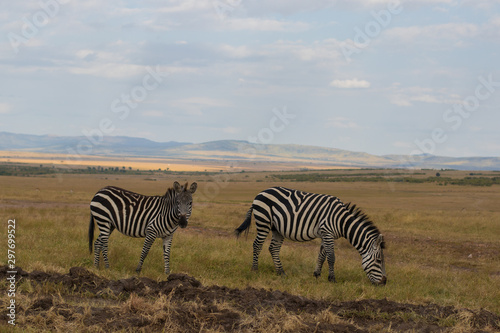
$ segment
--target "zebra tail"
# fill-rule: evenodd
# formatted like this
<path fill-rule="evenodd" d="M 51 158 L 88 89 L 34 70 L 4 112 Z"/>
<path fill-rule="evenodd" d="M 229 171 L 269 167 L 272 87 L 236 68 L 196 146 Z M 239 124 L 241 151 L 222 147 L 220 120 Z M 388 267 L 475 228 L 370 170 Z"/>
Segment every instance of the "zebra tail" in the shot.
<path fill-rule="evenodd" d="M 89 249 L 91 255 L 93 251 L 93 247 L 94 229 L 94 219 L 91 213 L 90 218 L 89 229 L 88 233 L 89 243 Z"/>
<path fill-rule="evenodd" d="M 236 237 L 239 237 L 242 232 L 245 231 L 246 236 L 247 235 L 249 231 L 249 228 L 251 224 L 251 221 L 253 209 L 253 204 L 248 211 L 246 215 L 246 217 L 243 223 L 236 229 L 235 228 L 235 232 Z"/>

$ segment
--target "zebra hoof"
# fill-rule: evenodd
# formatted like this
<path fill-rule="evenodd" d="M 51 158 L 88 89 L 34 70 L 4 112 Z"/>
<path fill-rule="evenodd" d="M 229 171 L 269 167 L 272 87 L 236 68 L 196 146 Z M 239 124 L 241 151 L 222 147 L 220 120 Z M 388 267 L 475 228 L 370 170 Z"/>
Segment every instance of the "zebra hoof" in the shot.
<path fill-rule="evenodd" d="M 258 267 L 256 266 L 252 266 L 251 271 L 257 272 L 258 271 Z"/>
<path fill-rule="evenodd" d="M 286 272 L 285 274 L 284 270 L 279 270 L 278 272 L 277 270 L 277 275 L 284 277 L 287 277 Z"/>
<path fill-rule="evenodd" d="M 315 278 L 319 278 L 321 274 L 321 272 L 314 272 L 313 274 Z"/>
<path fill-rule="evenodd" d="M 336 283 L 335 276 L 329 276 L 328 279 L 329 283 L 330 282 Z"/>

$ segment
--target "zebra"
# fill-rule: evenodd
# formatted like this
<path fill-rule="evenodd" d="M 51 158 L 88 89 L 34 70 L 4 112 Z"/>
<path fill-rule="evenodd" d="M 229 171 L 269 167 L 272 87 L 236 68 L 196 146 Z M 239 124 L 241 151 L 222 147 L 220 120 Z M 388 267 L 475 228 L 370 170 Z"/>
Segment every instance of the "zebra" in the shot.
<path fill-rule="evenodd" d="M 146 238 L 136 270 L 137 274 L 141 271 L 143 263 L 152 245 L 158 236 L 163 239 L 164 270 L 167 276 L 170 272 L 169 262 L 171 245 L 174 233 L 178 226 L 185 229 L 192 211 L 192 194 L 197 190 L 197 183 L 193 182 L 188 189 L 188 182 L 182 187 L 177 181 L 166 192 L 164 196 L 146 196 L 114 186 L 108 186 L 98 191 L 94 196 L 90 204 L 91 213 L 88 236 L 89 240 L 89 248 L 91 255 L 94 235 L 94 220 L 98 226 L 100 233 L 94 244 L 95 255 L 94 264 L 99 269 L 100 253 L 102 252 L 106 268 L 109 268 L 108 253 L 108 240 L 110 235 L 115 228 L 123 234 L 128 236 Z"/>
<path fill-rule="evenodd" d="M 384 237 L 377 228 L 361 210 L 354 205 L 342 203 L 339 198 L 329 195 L 310 193 L 282 187 L 272 187 L 259 193 L 247 213 L 244 222 L 234 231 L 237 237 L 244 231 L 248 233 L 251 222 L 252 212 L 255 218 L 257 234 L 253 244 L 253 257 L 252 270 L 258 271 L 258 258 L 267 235 L 272 231 L 272 238 L 269 248 L 277 274 L 285 275 L 279 256 L 280 249 L 285 238 L 295 241 L 309 241 L 316 238 L 322 239 L 314 275 L 317 279 L 320 275 L 326 258 L 329 266 L 328 281 L 335 282 L 334 265 L 335 260 L 334 249 L 334 241 L 341 237 L 346 238 L 358 251 L 362 258 L 362 266 L 370 281 L 377 285 L 385 285 L 387 280 L 385 270 L 383 251 L 385 247 Z"/>

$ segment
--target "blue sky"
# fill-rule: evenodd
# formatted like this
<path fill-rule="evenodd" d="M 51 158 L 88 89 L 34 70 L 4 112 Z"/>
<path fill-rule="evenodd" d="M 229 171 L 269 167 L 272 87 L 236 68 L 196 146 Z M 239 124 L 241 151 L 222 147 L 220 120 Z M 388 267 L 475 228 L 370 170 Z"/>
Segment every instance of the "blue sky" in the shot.
<path fill-rule="evenodd" d="M 203 142 L 224 139 L 248 140 L 261 143 L 288 143 L 324 146 L 378 154 L 413 154 L 426 153 L 451 156 L 500 156 L 500 1 L 413 0 L 409 1 L 362 0 L 344 1 L 262 1 L 239 0 L 180 1 L 98 1 L 43 0 L 10 2 L 3 5 L 0 15 L 0 131 L 30 134 L 85 135 L 95 139 L 102 134 L 143 137 L 157 141 Z"/>

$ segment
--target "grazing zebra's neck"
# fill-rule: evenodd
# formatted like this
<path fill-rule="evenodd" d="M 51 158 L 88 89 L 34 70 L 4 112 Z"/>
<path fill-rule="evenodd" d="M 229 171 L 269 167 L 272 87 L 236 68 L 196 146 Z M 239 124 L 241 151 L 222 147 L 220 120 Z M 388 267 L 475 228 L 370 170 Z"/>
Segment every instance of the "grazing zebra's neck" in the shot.
<path fill-rule="evenodd" d="M 344 206 L 347 211 L 342 217 L 343 221 L 342 236 L 346 238 L 350 242 L 352 246 L 356 248 L 360 254 L 364 254 L 370 247 L 377 238 L 380 233 L 378 229 L 361 210 L 354 205 L 349 203 Z"/>

